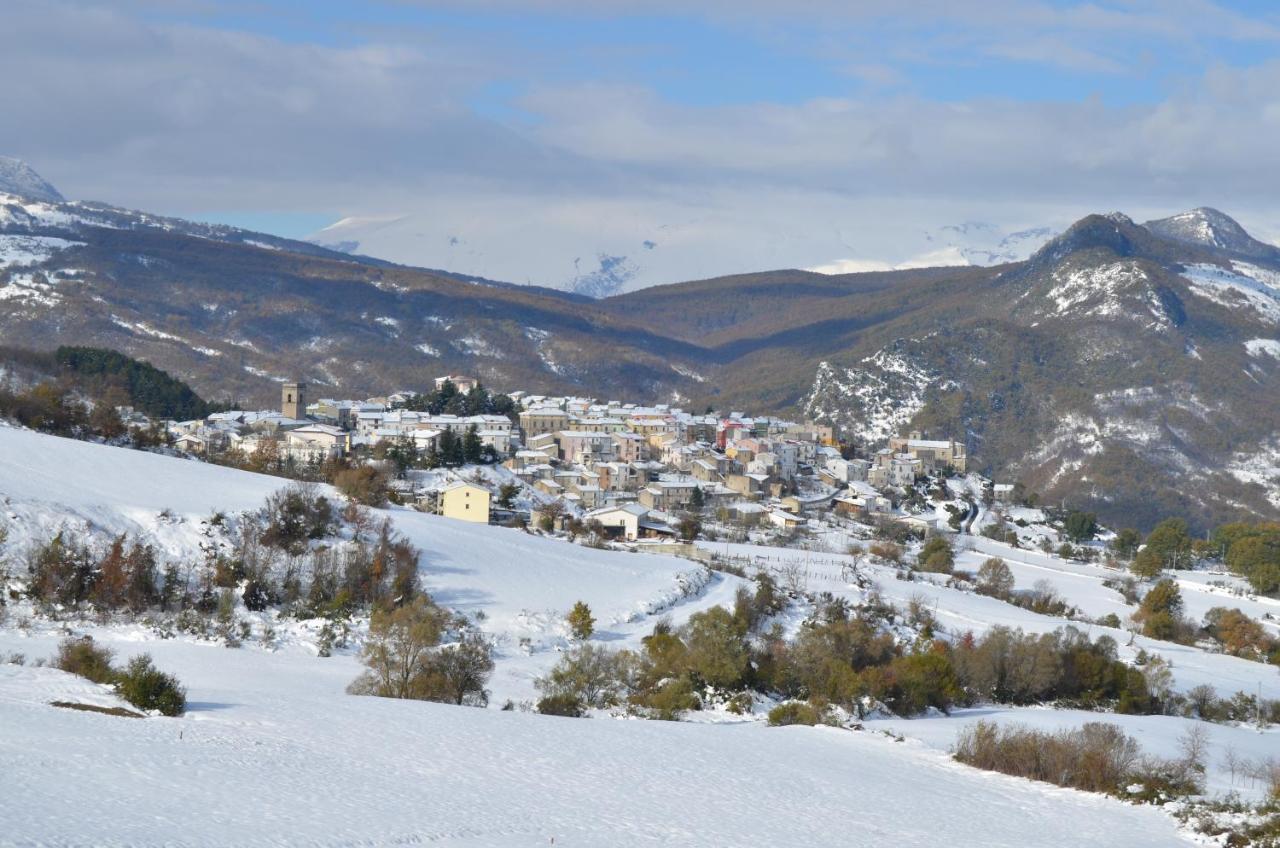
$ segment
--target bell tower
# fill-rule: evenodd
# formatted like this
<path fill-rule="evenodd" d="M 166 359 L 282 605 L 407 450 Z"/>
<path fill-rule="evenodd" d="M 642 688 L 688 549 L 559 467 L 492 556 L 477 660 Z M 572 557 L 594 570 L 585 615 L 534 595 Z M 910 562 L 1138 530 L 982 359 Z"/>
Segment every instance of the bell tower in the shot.
<path fill-rule="evenodd" d="M 306 418 L 306 401 L 305 396 L 306 384 L 302 382 L 291 382 L 283 384 L 281 407 L 282 414 L 286 417 L 297 420 L 302 420 Z"/>

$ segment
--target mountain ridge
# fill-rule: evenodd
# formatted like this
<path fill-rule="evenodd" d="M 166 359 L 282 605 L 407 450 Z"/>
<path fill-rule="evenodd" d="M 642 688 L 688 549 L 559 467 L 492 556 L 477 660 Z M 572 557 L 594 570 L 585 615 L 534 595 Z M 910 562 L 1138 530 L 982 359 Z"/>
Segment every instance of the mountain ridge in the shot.
<path fill-rule="evenodd" d="M 1280 515 L 1280 411 L 1266 401 L 1280 384 L 1280 262 L 1213 243 L 1157 232 L 1120 214 L 1085 216 L 1022 262 L 843 274 L 788 269 L 669 284 L 600 300 L 370 260 L 284 239 L 88 203 L 39 201 L 0 197 L 0 329 L 9 343 L 46 350 L 68 342 L 117 349 L 181 376 L 211 400 L 274 405 L 279 381 L 304 378 L 321 394 L 363 397 L 418 386 L 440 373 L 470 373 L 496 387 L 806 415 L 836 425 L 864 448 L 893 431 L 916 428 L 967 441 L 975 469 L 1026 482 L 1047 497 L 1075 499 L 1116 523 L 1150 524 L 1158 511 L 1202 512 L 1208 521 L 1227 515 Z"/>

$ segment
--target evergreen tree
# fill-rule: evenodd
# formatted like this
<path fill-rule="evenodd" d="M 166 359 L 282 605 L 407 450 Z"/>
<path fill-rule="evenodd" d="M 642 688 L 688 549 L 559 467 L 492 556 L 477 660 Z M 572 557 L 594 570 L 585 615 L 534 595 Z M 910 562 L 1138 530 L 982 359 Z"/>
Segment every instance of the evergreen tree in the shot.
<path fill-rule="evenodd" d="M 462 441 L 463 462 L 471 464 L 478 464 L 484 459 L 483 445 L 478 434 L 477 426 L 473 424 L 467 429 Z"/>
<path fill-rule="evenodd" d="M 582 601 L 577 601 L 567 616 L 566 620 L 574 637 L 580 641 L 589 639 L 594 631 L 595 620 L 587 604 Z"/>

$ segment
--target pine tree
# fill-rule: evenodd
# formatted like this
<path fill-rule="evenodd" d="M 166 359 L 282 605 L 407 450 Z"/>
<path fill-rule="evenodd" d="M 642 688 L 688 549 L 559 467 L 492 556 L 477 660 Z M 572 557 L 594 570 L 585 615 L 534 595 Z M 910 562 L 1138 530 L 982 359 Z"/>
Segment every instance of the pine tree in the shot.
<path fill-rule="evenodd" d="M 462 441 L 462 450 L 464 462 L 470 464 L 479 464 L 483 458 L 483 446 L 479 436 L 476 425 L 471 425 L 467 430 Z"/>
<path fill-rule="evenodd" d="M 566 620 L 574 637 L 583 641 L 590 638 L 594 631 L 595 620 L 588 605 L 582 601 L 577 601 L 567 616 Z"/>

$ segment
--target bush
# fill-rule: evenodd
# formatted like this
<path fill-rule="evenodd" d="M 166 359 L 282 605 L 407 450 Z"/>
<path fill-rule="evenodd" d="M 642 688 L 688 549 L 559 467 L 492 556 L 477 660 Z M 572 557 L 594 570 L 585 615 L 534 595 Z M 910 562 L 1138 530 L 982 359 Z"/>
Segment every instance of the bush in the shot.
<path fill-rule="evenodd" d="M 51 540 L 35 549 L 30 557 L 29 570 L 31 574 L 30 591 L 35 598 L 43 602 L 73 606 L 77 605 L 88 599 L 95 579 L 92 559 L 86 546 L 78 540 L 60 532 Z"/>
<path fill-rule="evenodd" d="M 1014 725 L 1001 727 L 989 721 L 981 721 L 960 730 L 954 753 L 956 760 L 975 767 L 1085 791 L 1117 794 L 1136 784 L 1178 794 L 1198 793 L 1193 769 L 1183 763 L 1142 758 L 1138 744 L 1115 725 L 1093 722 L 1078 728 L 1051 733 Z"/>
<path fill-rule="evenodd" d="M 582 601 L 577 601 L 567 616 L 566 620 L 574 637 L 580 641 L 589 639 L 594 631 L 595 620 L 588 605 Z"/>
<path fill-rule="evenodd" d="M 945 652 L 937 650 L 895 658 L 887 667 L 878 667 L 867 673 L 872 695 L 883 702 L 898 715 L 906 717 L 919 714 L 931 707 L 946 713 L 962 695 L 951 661 Z"/>
<path fill-rule="evenodd" d="M 749 650 L 744 638 L 745 634 L 730 613 L 722 607 L 717 606 L 691 616 L 686 631 L 687 658 L 689 670 L 710 686 L 727 689 L 739 688 L 747 671 L 749 660 Z"/>
<path fill-rule="evenodd" d="M 770 726 L 786 726 L 797 725 L 812 726 L 828 722 L 828 718 L 824 711 L 807 702 L 801 701 L 790 701 L 772 708 L 768 713 L 767 719 Z"/>
<path fill-rule="evenodd" d="M 491 644 L 478 633 L 466 633 L 458 643 L 436 648 L 451 618 L 426 595 L 418 595 L 402 606 L 392 610 L 376 609 L 371 619 L 369 634 L 362 651 L 362 659 L 368 669 L 347 688 L 350 694 L 435 701 L 459 705 L 484 706 L 489 698 L 484 686 L 494 666 Z"/>
<path fill-rule="evenodd" d="M 537 710 L 540 714 L 567 717 L 582 717 L 585 713 L 585 709 L 582 703 L 573 696 L 568 694 L 552 694 L 544 697 L 537 702 Z"/>
<path fill-rule="evenodd" d="M 650 708 L 652 717 L 662 720 L 677 721 L 685 711 L 701 710 L 701 701 L 693 690 L 692 684 L 686 677 L 667 681 L 654 690 L 637 699 L 638 705 Z"/>
<path fill-rule="evenodd" d="M 629 686 L 628 677 L 634 658 L 629 652 L 616 652 L 588 643 L 582 643 L 564 654 L 546 677 L 535 682 L 538 690 L 549 697 L 571 698 L 585 708 L 608 708 L 621 702 L 628 695 Z"/>
<path fill-rule="evenodd" d="M 955 560 L 953 547 L 946 539 L 940 536 L 934 536 L 925 543 L 918 556 L 918 566 L 921 570 L 931 572 L 949 574 L 953 573 Z"/>
<path fill-rule="evenodd" d="M 1007 564 L 997 556 L 986 560 L 979 569 L 977 576 L 977 591 L 982 594 L 1002 599 L 1007 598 L 1013 590 L 1015 583 L 1014 575 Z"/>
<path fill-rule="evenodd" d="M 492 647 L 488 640 L 478 633 L 465 634 L 458 643 L 444 646 L 432 652 L 428 656 L 423 683 L 419 696 L 422 699 L 457 705 L 487 706 L 489 693 L 484 688 L 493 669 Z"/>
<path fill-rule="evenodd" d="M 113 654 L 109 649 L 97 646 L 91 637 L 86 636 L 79 638 L 69 637 L 59 644 L 58 653 L 54 661 L 54 667 L 78 675 L 96 683 L 105 684 L 112 683 L 117 675 L 111 665 Z"/>
<path fill-rule="evenodd" d="M 333 509 L 328 499 L 318 494 L 314 486 L 296 483 L 269 496 L 263 511 L 266 524 L 261 541 L 267 545 L 289 550 L 297 549 L 309 540 L 322 538 L 329 533 L 333 519 Z"/>
<path fill-rule="evenodd" d="M 375 610 L 371 618 L 369 635 L 363 647 L 361 657 L 368 670 L 348 688 L 352 693 L 397 698 L 422 698 L 430 651 L 437 645 L 448 622 L 448 615 L 424 595 L 394 610 Z"/>
<path fill-rule="evenodd" d="M 1179 589 L 1174 581 L 1166 578 L 1157 582 L 1146 594 L 1132 617 L 1135 622 L 1141 625 L 1143 635 L 1153 638 L 1170 641 L 1181 641 L 1187 638 L 1189 628 L 1181 618 L 1183 603 Z"/>
<path fill-rule="evenodd" d="M 1072 541 L 1077 543 L 1094 538 L 1098 528 L 1096 514 L 1074 510 L 1069 512 L 1064 522 L 1064 528 L 1067 535 Z"/>
<path fill-rule="evenodd" d="M 371 466 L 366 465 L 341 471 L 334 477 L 334 486 L 344 495 L 354 502 L 368 506 L 380 507 L 386 504 L 388 499 L 388 478 L 386 474 Z"/>
<path fill-rule="evenodd" d="M 897 564 L 901 564 L 904 554 L 904 552 L 901 546 L 891 541 L 881 541 L 872 543 L 868 548 L 868 551 L 871 556 L 890 563 Z"/>
<path fill-rule="evenodd" d="M 143 711 L 157 711 L 166 716 L 180 716 L 185 711 L 186 691 L 174 677 L 156 669 L 149 655 L 144 654 L 133 658 L 117 680 L 117 690 L 120 696 Z"/>

